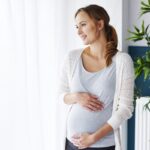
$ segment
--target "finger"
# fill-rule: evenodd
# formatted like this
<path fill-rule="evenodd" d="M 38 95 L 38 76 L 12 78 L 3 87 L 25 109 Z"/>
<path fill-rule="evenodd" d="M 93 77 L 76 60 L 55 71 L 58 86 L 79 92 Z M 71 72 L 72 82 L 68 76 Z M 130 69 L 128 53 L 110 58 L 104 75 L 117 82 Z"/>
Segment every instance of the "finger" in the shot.
<path fill-rule="evenodd" d="M 96 108 L 98 109 L 102 109 L 103 107 L 103 105 L 101 104 L 96 103 L 92 101 L 91 100 L 90 105 L 91 105 Z"/>
<path fill-rule="evenodd" d="M 76 144 L 79 144 L 80 143 L 79 140 L 73 139 L 71 141 Z"/>
<path fill-rule="evenodd" d="M 94 111 L 92 109 L 87 106 L 84 107 L 84 108 L 89 111 Z"/>
<path fill-rule="evenodd" d="M 77 139 L 73 139 L 72 137 L 71 141 L 75 143 L 79 142 L 78 141 Z"/>
<path fill-rule="evenodd" d="M 90 96 L 96 99 L 98 99 L 98 96 L 93 94 L 90 94 Z"/>
<path fill-rule="evenodd" d="M 90 102 L 95 104 L 92 104 L 96 106 L 94 107 L 104 108 L 104 103 L 102 102 L 98 102 L 93 100 Z"/>
<path fill-rule="evenodd" d="M 96 103 L 97 104 L 104 105 L 104 103 L 98 99 L 98 100 L 92 98 L 91 101 Z"/>
<path fill-rule="evenodd" d="M 92 111 L 100 110 L 101 109 L 100 106 L 97 105 L 93 103 L 91 103 L 87 106 L 91 108 L 90 109 L 94 110 Z"/>
<path fill-rule="evenodd" d="M 86 106 L 88 110 L 89 109 L 91 111 L 96 111 L 98 109 L 93 106 L 89 104 L 89 105 Z"/>
<path fill-rule="evenodd" d="M 74 142 L 73 145 L 77 147 L 82 146 L 78 143 Z"/>
<path fill-rule="evenodd" d="M 88 147 L 83 146 L 79 146 L 78 149 L 84 149 Z"/>
<path fill-rule="evenodd" d="M 92 102 L 98 105 L 102 105 L 100 101 L 93 99 L 92 99 L 88 102 Z"/>
<path fill-rule="evenodd" d="M 83 106 L 86 110 L 90 111 L 94 111 L 93 110 L 90 105 L 85 105 L 87 106 Z"/>
<path fill-rule="evenodd" d="M 72 143 L 77 147 L 81 146 L 81 143 L 77 140 L 72 140 Z"/>
<path fill-rule="evenodd" d="M 75 139 L 79 139 L 81 135 L 80 133 L 77 133 L 73 135 L 72 138 Z"/>
<path fill-rule="evenodd" d="M 103 106 L 101 105 L 95 104 L 94 102 L 90 102 L 88 105 L 88 107 L 92 108 L 91 109 L 95 111 L 100 110 L 104 109 L 103 108 Z M 90 107 L 90 106 L 91 106 L 92 107 Z"/>

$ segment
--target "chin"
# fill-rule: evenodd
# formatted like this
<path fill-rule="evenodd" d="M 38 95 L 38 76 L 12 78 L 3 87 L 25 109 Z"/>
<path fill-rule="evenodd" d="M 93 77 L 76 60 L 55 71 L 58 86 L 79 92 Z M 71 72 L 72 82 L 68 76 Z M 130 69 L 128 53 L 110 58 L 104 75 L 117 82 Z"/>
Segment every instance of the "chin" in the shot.
<path fill-rule="evenodd" d="M 87 43 L 82 43 L 85 45 L 90 45 Z"/>
<path fill-rule="evenodd" d="M 88 41 L 83 41 L 84 46 L 85 45 L 89 45 L 91 43 Z"/>

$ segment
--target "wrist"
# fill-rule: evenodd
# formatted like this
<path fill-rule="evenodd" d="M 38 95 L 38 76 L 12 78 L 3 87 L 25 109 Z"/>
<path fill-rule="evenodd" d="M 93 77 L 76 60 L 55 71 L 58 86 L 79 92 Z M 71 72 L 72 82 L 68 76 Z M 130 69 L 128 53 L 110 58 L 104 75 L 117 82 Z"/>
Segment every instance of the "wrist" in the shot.
<path fill-rule="evenodd" d="M 79 103 L 79 94 L 78 93 L 74 93 L 72 94 L 72 98 L 74 102 L 75 103 Z"/>
<path fill-rule="evenodd" d="M 91 133 L 91 137 L 94 143 L 98 141 L 99 139 L 100 141 L 101 135 L 102 134 L 95 132 L 92 134 Z"/>
<path fill-rule="evenodd" d="M 91 139 L 92 143 L 96 143 L 99 139 L 97 137 L 95 133 L 91 134 Z"/>
<path fill-rule="evenodd" d="M 65 98 L 67 102 L 69 99 L 70 102 L 69 103 L 73 104 L 74 103 L 78 103 L 78 93 L 68 93 L 64 96 L 64 100 Z"/>

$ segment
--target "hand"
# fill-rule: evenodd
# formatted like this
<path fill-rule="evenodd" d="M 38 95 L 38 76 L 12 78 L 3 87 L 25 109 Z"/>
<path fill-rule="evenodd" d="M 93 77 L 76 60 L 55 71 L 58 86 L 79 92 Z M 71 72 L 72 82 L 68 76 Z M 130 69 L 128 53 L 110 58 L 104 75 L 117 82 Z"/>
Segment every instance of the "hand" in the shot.
<path fill-rule="evenodd" d="M 86 133 L 82 133 L 84 134 L 76 134 L 72 137 L 72 141 L 71 142 L 77 147 L 79 148 L 77 149 L 84 149 L 95 143 L 97 141 L 94 141 L 94 139 L 92 135 L 93 134 Z"/>
<path fill-rule="evenodd" d="M 91 111 L 98 111 L 102 110 L 104 106 L 103 107 L 104 104 L 99 100 L 97 96 L 84 92 L 79 92 L 81 93 L 76 93 L 76 95 L 77 103 L 78 103 L 82 106 Z"/>

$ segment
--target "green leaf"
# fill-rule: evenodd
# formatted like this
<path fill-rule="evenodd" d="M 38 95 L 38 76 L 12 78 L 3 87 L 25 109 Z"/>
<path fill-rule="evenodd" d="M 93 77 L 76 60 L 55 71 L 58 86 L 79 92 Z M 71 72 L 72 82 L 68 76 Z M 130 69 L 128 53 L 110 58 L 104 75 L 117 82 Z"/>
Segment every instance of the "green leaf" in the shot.
<path fill-rule="evenodd" d="M 150 7 L 141 7 L 141 10 L 143 11 L 147 10 L 145 11 L 150 11 Z"/>
<path fill-rule="evenodd" d="M 136 62 L 138 63 L 136 64 L 142 65 L 142 58 L 138 58 Z"/>
<path fill-rule="evenodd" d="M 140 37 L 135 39 L 132 41 L 136 42 L 144 39 L 142 38 L 144 37 Z"/>
<path fill-rule="evenodd" d="M 146 108 L 149 112 L 150 110 L 150 98 L 149 101 L 145 104 L 143 108 L 146 110 Z"/>
<path fill-rule="evenodd" d="M 145 39 L 149 42 L 150 42 L 150 37 L 148 35 Z"/>
<path fill-rule="evenodd" d="M 150 75 L 150 68 L 148 67 L 143 67 L 144 73 L 144 80 L 146 80 Z"/>
<path fill-rule="evenodd" d="M 145 32 L 146 34 L 149 28 L 150 24 L 148 25 L 147 26 L 145 30 Z"/>
<path fill-rule="evenodd" d="M 142 67 L 140 66 L 138 67 L 136 67 L 135 70 L 135 76 L 136 78 L 140 76 L 142 72 Z"/>
<path fill-rule="evenodd" d="M 134 24 L 134 28 L 137 32 L 141 32 L 140 31 Z"/>
<path fill-rule="evenodd" d="M 145 57 L 146 57 L 146 60 L 148 63 L 150 63 L 150 51 L 148 51 L 146 52 L 146 56 Z M 150 65 L 150 64 L 149 64 Z M 149 66 L 150 67 L 150 66 Z"/>
<path fill-rule="evenodd" d="M 148 7 L 150 6 L 142 1 L 141 4 L 141 6 L 145 6 Z"/>
<path fill-rule="evenodd" d="M 143 31 L 137 34 L 139 36 L 144 36 L 145 34 Z"/>
<path fill-rule="evenodd" d="M 136 42 L 141 40 L 143 39 L 130 39 L 131 41 Z"/>
<path fill-rule="evenodd" d="M 142 11 L 140 16 L 142 16 L 142 15 L 150 12 L 149 10 L 144 10 L 146 11 Z"/>
<path fill-rule="evenodd" d="M 150 12 L 150 6 L 149 2 L 150 0 L 148 0 L 148 4 L 146 4 L 143 0 L 141 3 L 141 10 L 140 17 L 144 14 Z"/>
<path fill-rule="evenodd" d="M 133 32 L 129 30 L 128 32 L 133 35 L 138 35 L 142 33 Z"/>
<path fill-rule="evenodd" d="M 144 23 L 144 19 L 142 22 L 142 33 L 144 33 L 144 28 L 145 30 Z"/>
<path fill-rule="evenodd" d="M 139 38 L 136 36 L 131 36 L 133 37 L 129 37 L 128 40 L 133 40 Z"/>

